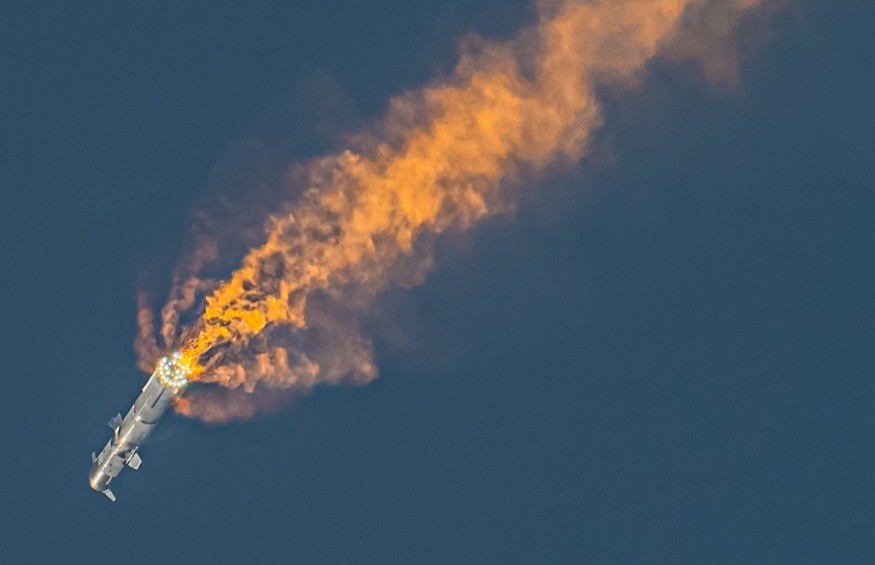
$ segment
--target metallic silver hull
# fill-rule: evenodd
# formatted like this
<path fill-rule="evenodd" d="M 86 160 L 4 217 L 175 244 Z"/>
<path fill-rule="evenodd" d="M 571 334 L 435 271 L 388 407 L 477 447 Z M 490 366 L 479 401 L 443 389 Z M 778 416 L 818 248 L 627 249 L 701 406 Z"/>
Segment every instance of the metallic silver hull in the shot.
<path fill-rule="evenodd" d="M 115 501 L 115 496 L 109 488 L 110 481 L 117 477 L 125 466 L 138 469 L 141 463 L 138 451 L 141 445 L 152 432 L 159 421 L 165 414 L 182 387 L 175 387 L 164 378 L 160 366 L 150 377 L 124 419 L 119 414 L 110 421 L 109 425 L 113 430 L 113 435 L 98 456 L 92 453 L 93 465 L 89 474 L 89 483 L 91 488 L 106 495 L 110 500 Z"/>

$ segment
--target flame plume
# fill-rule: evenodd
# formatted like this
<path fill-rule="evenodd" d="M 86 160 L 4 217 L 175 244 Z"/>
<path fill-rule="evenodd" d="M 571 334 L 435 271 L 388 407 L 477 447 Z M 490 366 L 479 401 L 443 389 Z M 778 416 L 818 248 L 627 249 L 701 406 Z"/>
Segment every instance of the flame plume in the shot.
<path fill-rule="evenodd" d="M 306 390 L 319 383 L 368 382 L 377 376 L 369 341 L 358 333 L 355 314 L 379 291 L 393 285 L 416 284 L 430 265 L 422 241 L 447 230 L 466 230 L 485 218 L 514 208 L 514 181 L 543 171 L 552 164 L 576 162 L 588 152 L 593 133 L 602 125 L 596 90 L 601 86 L 633 83 L 651 59 L 681 44 L 683 57 L 695 56 L 690 43 L 678 42 L 688 22 L 703 22 L 702 13 L 719 14 L 721 31 L 733 27 L 736 19 L 759 2 L 755 0 L 614 0 L 570 1 L 552 0 L 538 3 L 539 22 L 506 43 L 469 39 L 456 70 L 447 81 L 392 99 L 386 116 L 375 130 L 358 137 L 357 148 L 307 164 L 305 193 L 285 213 L 272 216 L 267 223 L 264 243 L 248 252 L 238 270 L 214 289 L 196 275 L 216 250 L 206 242 L 193 256 L 193 263 L 180 269 L 169 303 L 163 310 L 162 334 L 168 347 L 180 348 L 185 358 L 197 364 L 195 379 L 253 393 L 257 387 Z M 178 410 L 214 421 L 254 413 L 253 408 L 211 393 L 200 406 L 196 394 L 179 403 Z M 182 312 L 202 304 L 203 312 L 188 329 L 179 329 Z M 220 397 L 233 409 L 222 411 L 213 400 Z M 206 288 L 210 290 L 199 303 L 195 297 Z"/>

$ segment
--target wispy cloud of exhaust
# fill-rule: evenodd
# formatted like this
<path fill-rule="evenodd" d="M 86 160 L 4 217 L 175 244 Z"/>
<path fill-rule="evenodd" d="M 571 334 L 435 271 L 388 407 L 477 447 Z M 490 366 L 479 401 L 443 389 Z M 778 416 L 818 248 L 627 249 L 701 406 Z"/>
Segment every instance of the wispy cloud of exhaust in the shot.
<path fill-rule="evenodd" d="M 379 292 L 390 287 L 420 284 L 432 266 L 430 243 L 443 231 L 467 231 L 485 218 L 514 210 L 520 190 L 534 190 L 533 182 L 553 165 L 575 163 L 590 152 L 593 134 L 604 124 L 597 92 L 601 87 L 635 85 L 653 58 L 696 59 L 711 78 L 730 80 L 736 68 L 718 53 L 728 48 L 739 19 L 768 3 L 754 0 L 548 0 L 538 3 L 538 22 L 507 43 L 467 38 L 455 73 L 441 81 L 392 99 L 385 117 L 373 128 L 351 138 L 349 150 L 292 168 L 303 189 L 294 200 L 278 202 L 265 227 L 263 241 L 246 254 L 240 267 L 225 282 L 209 281 L 201 272 L 219 253 L 210 240 L 204 238 L 177 271 L 169 302 L 161 312 L 163 345 L 180 349 L 204 368 L 196 379 L 236 392 L 194 391 L 176 407 L 182 413 L 212 421 L 249 417 L 265 404 L 275 405 L 273 390 L 304 392 L 319 384 L 368 383 L 378 376 L 371 345 L 358 323 Z"/>

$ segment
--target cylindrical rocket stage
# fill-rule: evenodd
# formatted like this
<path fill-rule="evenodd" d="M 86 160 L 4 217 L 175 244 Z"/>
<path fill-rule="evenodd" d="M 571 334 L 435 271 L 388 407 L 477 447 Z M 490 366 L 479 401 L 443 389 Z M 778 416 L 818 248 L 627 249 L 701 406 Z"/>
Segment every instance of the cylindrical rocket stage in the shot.
<path fill-rule="evenodd" d="M 119 414 L 108 423 L 114 434 L 98 456 L 92 453 L 93 465 L 89 474 L 89 481 L 91 488 L 106 495 L 115 502 L 115 496 L 109 488 L 109 484 L 121 471 L 126 465 L 134 469 L 138 469 L 142 461 L 138 453 L 140 446 L 151 433 L 161 418 L 167 411 L 172 401 L 186 386 L 191 369 L 178 352 L 159 360 L 157 367 L 148 380 L 124 419 Z"/>

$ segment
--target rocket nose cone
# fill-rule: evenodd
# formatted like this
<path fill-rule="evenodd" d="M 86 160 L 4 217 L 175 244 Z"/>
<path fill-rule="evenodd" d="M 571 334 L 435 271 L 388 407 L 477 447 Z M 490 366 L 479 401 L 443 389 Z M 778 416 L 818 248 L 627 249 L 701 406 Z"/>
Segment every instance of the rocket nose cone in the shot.
<path fill-rule="evenodd" d="M 101 492 L 105 490 L 106 486 L 103 473 L 97 468 L 93 468 L 89 474 L 89 485 L 92 489 L 96 491 Z"/>

